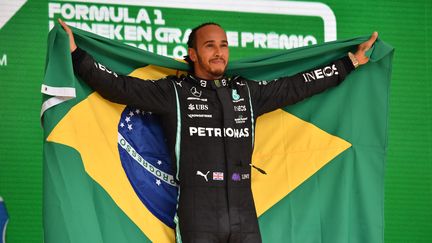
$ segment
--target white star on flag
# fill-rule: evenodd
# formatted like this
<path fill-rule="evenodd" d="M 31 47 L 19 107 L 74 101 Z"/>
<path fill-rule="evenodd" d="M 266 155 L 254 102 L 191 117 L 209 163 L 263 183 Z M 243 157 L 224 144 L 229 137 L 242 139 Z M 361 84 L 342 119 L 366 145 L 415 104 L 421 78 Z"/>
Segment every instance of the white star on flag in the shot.
<path fill-rule="evenodd" d="M 132 124 L 128 124 L 128 129 L 130 130 L 134 129 L 132 127 Z"/>
<path fill-rule="evenodd" d="M 131 111 L 130 110 L 129 114 L 131 117 L 134 116 L 134 113 Z"/>
<path fill-rule="evenodd" d="M 138 109 L 135 110 L 136 114 L 140 114 L 140 110 Z"/>
<path fill-rule="evenodd" d="M 163 163 L 161 162 L 163 161 L 159 160 L 157 162 L 158 165 L 161 165 Z"/>
<path fill-rule="evenodd" d="M 123 122 L 120 124 L 120 127 L 124 128 L 123 127 L 125 126 Z"/>
<path fill-rule="evenodd" d="M 161 183 L 162 182 L 158 179 L 156 179 L 156 183 L 159 187 Z"/>
<path fill-rule="evenodd" d="M 130 121 L 130 117 L 127 116 L 125 119 L 126 122 L 129 122 Z"/>

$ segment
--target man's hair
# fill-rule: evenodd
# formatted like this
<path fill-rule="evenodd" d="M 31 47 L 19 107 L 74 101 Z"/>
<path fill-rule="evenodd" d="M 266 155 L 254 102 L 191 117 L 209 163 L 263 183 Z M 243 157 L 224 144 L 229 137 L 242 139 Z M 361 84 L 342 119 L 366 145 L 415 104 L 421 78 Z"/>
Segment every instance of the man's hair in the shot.
<path fill-rule="evenodd" d="M 187 43 L 188 48 L 192 48 L 196 50 L 196 43 L 197 31 L 202 28 L 209 25 L 214 25 L 222 28 L 218 23 L 210 22 L 205 22 L 207 23 L 203 23 L 196 27 L 192 29 L 192 31 L 189 36 Z M 193 69 L 193 62 L 190 58 L 188 54 L 187 56 L 184 57 L 184 60 L 187 61 L 192 71 Z"/>

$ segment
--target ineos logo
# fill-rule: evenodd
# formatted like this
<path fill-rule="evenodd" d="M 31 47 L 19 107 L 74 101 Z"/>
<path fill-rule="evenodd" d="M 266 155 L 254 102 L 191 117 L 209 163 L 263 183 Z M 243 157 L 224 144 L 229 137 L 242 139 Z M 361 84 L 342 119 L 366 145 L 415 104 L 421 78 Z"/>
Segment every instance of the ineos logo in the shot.
<path fill-rule="evenodd" d="M 118 75 L 114 72 L 109 69 L 103 65 L 99 63 L 95 62 L 94 63 L 94 64 L 96 67 L 97 68 L 110 74 L 115 75 L 113 76 L 118 77 Z"/>
<path fill-rule="evenodd" d="M 306 83 L 309 82 L 311 82 L 315 80 L 322 79 L 326 77 L 330 77 L 334 75 L 338 75 L 339 74 L 337 68 L 335 64 L 331 65 L 333 66 L 327 66 L 321 69 L 317 69 L 310 72 L 303 73 L 302 75 Z"/>
<path fill-rule="evenodd" d="M 236 105 L 238 106 L 234 106 L 234 111 L 246 111 L 246 106 L 244 105 Z"/>

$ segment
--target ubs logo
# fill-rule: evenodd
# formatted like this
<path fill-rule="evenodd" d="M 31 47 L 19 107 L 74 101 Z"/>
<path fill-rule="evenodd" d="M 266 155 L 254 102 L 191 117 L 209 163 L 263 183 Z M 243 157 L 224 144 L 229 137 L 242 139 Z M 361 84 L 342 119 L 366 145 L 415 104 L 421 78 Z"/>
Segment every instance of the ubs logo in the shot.
<path fill-rule="evenodd" d="M 206 104 L 189 104 L 188 107 L 188 109 L 192 111 L 197 110 L 208 110 L 208 105 Z"/>

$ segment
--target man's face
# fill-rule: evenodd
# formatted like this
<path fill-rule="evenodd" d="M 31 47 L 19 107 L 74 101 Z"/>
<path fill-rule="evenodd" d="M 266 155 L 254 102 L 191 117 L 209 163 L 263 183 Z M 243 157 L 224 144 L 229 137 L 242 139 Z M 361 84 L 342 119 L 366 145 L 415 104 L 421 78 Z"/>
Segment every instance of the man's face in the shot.
<path fill-rule="evenodd" d="M 188 52 L 191 59 L 194 63 L 194 67 L 195 75 L 201 78 L 206 79 L 218 79 L 222 77 L 225 71 L 228 62 L 229 56 L 229 52 L 227 38 L 226 34 L 224 30 L 218 26 L 214 25 L 208 25 L 199 29 L 196 34 L 196 48 L 189 48 Z"/>

